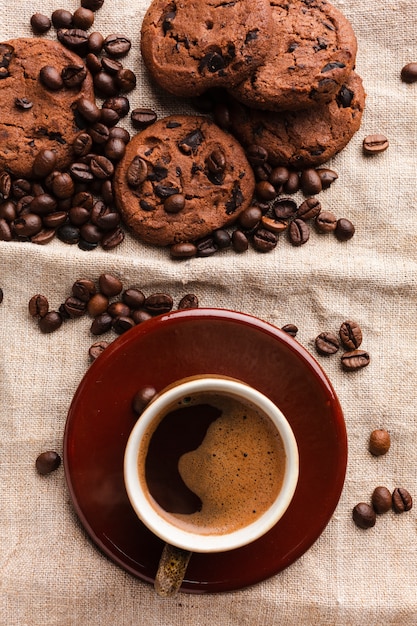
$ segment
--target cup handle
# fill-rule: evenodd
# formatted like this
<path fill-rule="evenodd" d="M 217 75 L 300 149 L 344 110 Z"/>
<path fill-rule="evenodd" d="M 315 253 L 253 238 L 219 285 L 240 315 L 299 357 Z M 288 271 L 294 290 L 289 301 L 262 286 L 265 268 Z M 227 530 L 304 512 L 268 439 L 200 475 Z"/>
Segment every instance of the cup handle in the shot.
<path fill-rule="evenodd" d="M 183 581 L 192 552 L 173 546 L 167 543 L 163 549 L 156 574 L 154 586 L 158 595 L 165 597 L 174 596 L 178 591 Z"/>

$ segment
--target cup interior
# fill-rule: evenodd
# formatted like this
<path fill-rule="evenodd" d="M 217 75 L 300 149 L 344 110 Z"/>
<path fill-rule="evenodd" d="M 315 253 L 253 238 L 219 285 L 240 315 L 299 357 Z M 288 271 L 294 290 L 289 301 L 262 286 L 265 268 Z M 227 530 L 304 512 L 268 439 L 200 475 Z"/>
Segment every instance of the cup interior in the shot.
<path fill-rule="evenodd" d="M 189 551 L 200 552 L 220 552 L 234 549 L 255 541 L 273 527 L 283 515 L 291 502 L 298 481 L 299 465 L 297 444 L 290 425 L 281 411 L 269 398 L 246 384 L 233 379 L 207 375 L 202 377 L 181 381 L 158 394 L 145 409 L 134 426 L 127 443 L 124 461 L 124 477 L 127 493 L 132 506 L 140 520 L 156 535 L 165 542 Z M 147 445 L 158 426 L 173 408 L 182 405 L 184 401 L 205 394 L 214 394 L 231 398 L 246 406 L 252 407 L 259 413 L 266 417 L 278 432 L 285 452 L 285 468 L 282 479 L 282 483 L 277 495 L 268 508 L 253 521 L 229 532 L 213 533 L 191 531 L 175 524 L 159 511 L 143 477 Z"/>

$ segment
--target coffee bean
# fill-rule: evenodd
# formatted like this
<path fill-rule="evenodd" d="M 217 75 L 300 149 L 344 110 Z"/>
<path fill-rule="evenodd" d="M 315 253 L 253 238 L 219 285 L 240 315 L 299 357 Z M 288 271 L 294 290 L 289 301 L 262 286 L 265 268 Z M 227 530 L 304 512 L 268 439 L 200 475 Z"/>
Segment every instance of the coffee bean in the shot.
<path fill-rule="evenodd" d="M 68 223 L 69 224 L 65 223 L 57 229 L 57 237 L 63 242 L 69 244 L 75 244 L 79 242 L 80 236 L 80 229 Z"/>
<path fill-rule="evenodd" d="M 395 488 L 392 494 L 392 504 L 394 512 L 398 513 L 402 513 L 411 510 L 413 504 L 412 497 L 408 491 L 404 488 Z"/>
<path fill-rule="evenodd" d="M 81 7 L 89 9 L 95 12 L 103 6 L 104 0 L 81 0 Z"/>
<path fill-rule="evenodd" d="M 197 247 L 194 243 L 190 242 L 180 242 L 182 243 L 173 244 L 170 248 L 170 254 L 172 258 L 182 259 L 195 257 L 197 254 Z"/>
<path fill-rule="evenodd" d="M 35 294 L 37 295 L 32 296 L 28 304 L 28 309 L 31 316 L 35 318 L 39 318 L 43 317 L 48 313 L 49 309 L 49 304 L 48 300 L 44 295 L 40 294 Z"/>
<path fill-rule="evenodd" d="M 0 218 L 0 241 L 12 241 L 13 237 L 12 229 L 11 228 L 9 224 L 4 218 Z"/>
<path fill-rule="evenodd" d="M 57 29 L 66 28 L 71 28 L 73 23 L 73 17 L 71 12 L 67 10 L 63 9 L 54 10 L 51 16 L 53 26 Z"/>
<path fill-rule="evenodd" d="M 246 149 L 246 155 L 248 160 L 252 166 L 260 165 L 266 162 L 268 158 L 268 153 L 266 149 L 262 146 L 255 144 L 251 144 Z"/>
<path fill-rule="evenodd" d="M 0 177 L 0 201 L 6 200 L 9 198 L 11 190 L 12 184 L 11 175 L 6 172 L 1 172 Z"/>
<path fill-rule="evenodd" d="M 157 315 L 168 312 L 172 309 L 173 305 L 173 301 L 172 297 L 168 294 L 157 292 L 146 297 L 144 305 L 145 309 L 152 315 Z"/>
<path fill-rule="evenodd" d="M 87 309 L 85 301 L 80 299 L 73 296 L 69 296 L 64 303 L 64 309 L 66 313 L 69 318 L 77 318 L 81 317 L 85 314 Z"/>
<path fill-rule="evenodd" d="M 290 243 L 294 246 L 300 246 L 304 244 L 308 241 L 310 234 L 310 230 L 308 226 L 305 221 L 297 218 L 292 221 L 289 226 L 288 235 Z"/>
<path fill-rule="evenodd" d="M 93 102 L 89 98 L 81 97 L 77 102 L 76 106 L 78 111 L 82 116 L 89 124 L 93 124 L 99 121 L 101 113 L 99 107 Z"/>
<path fill-rule="evenodd" d="M 328 211 L 321 211 L 315 219 L 315 224 L 316 230 L 320 233 L 327 233 L 335 231 L 337 224 L 337 218 L 332 212 Z"/>
<path fill-rule="evenodd" d="M 88 41 L 88 50 L 92 53 L 98 54 L 101 52 L 103 44 L 104 38 L 104 36 L 99 32 L 94 32 L 89 34 Z"/>
<path fill-rule="evenodd" d="M 90 162 L 90 168 L 93 175 L 101 180 L 108 179 L 113 176 L 114 172 L 114 166 L 112 162 L 108 158 L 103 155 L 94 155 Z"/>
<path fill-rule="evenodd" d="M 288 182 L 289 176 L 289 170 L 283 166 L 279 166 L 272 169 L 269 175 L 268 180 L 278 191 L 282 191 L 283 185 Z"/>
<path fill-rule="evenodd" d="M 108 108 L 103 108 L 101 109 L 100 118 L 100 122 L 107 126 L 109 129 L 114 126 L 120 121 L 120 117 L 116 111 L 112 109 Z"/>
<path fill-rule="evenodd" d="M 61 459 L 60 455 L 56 451 L 48 450 L 38 455 L 35 464 L 37 472 L 42 475 L 46 475 L 58 469 L 61 463 Z"/>
<path fill-rule="evenodd" d="M 179 302 L 177 309 L 180 310 L 195 308 L 198 308 L 199 304 L 198 297 L 194 294 L 190 293 L 185 295 L 184 295 Z"/>
<path fill-rule="evenodd" d="M 231 238 L 232 247 L 236 252 L 241 253 L 247 251 L 249 247 L 249 243 L 248 239 L 246 235 L 242 230 L 237 229 L 233 231 Z"/>
<path fill-rule="evenodd" d="M 352 222 L 345 218 L 341 218 L 337 220 L 335 232 L 336 237 L 340 241 L 346 241 L 352 238 L 355 232 L 355 228 Z"/>
<path fill-rule="evenodd" d="M 313 197 L 309 197 L 303 202 L 301 204 L 298 208 L 295 214 L 297 218 L 301 219 L 305 221 L 307 220 L 314 219 L 320 214 L 321 210 L 321 203 L 317 199 Z"/>
<path fill-rule="evenodd" d="M 99 289 L 101 293 L 108 297 L 112 297 L 116 296 L 122 292 L 123 286 L 122 281 L 114 275 L 108 273 L 104 273 L 99 276 L 98 283 Z"/>
<path fill-rule="evenodd" d="M 185 199 L 184 195 L 179 193 L 174 193 L 164 200 L 164 209 L 167 213 L 174 214 L 178 213 L 184 209 L 185 205 Z"/>
<path fill-rule="evenodd" d="M 145 300 L 145 296 L 141 290 L 134 288 L 128 288 L 123 292 L 122 297 L 123 302 L 130 308 L 134 310 L 143 307 Z"/>
<path fill-rule="evenodd" d="M 297 212 L 297 203 L 290 198 L 281 198 L 274 202 L 273 207 L 273 212 L 275 216 L 278 220 L 285 220 L 293 218 Z"/>
<path fill-rule="evenodd" d="M 107 332 L 111 329 L 113 322 L 113 318 L 106 312 L 98 315 L 94 318 L 92 323 L 90 327 L 90 332 L 94 335 L 99 335 L 103 334 Z"/>
<path fill-rule="evenodd" d="M 320 176 L 314 168 L 309 168 L 301 172 L 300 179 L 300 185 L 302 190 L 305 195 L 316 195 L 322 191 L 322 182 Z"/>
<path fill-rule="evenodd" d="M 262 212 L 260 208 L 256 206 L 252 205 L 242 211 L 239 216 L 238 221 L 240 227 L 244 230 L 251 230 L 256 227 L 259 223 L 262 217 Z"/>
<path fill-rule="evenodd" d="M 48 178 L 48 185 L 50 185 L 51 189 L 54 194 L 58 199 L 62 199 L 71 198 L 74 193 L 74 183 L 69 173 L 65 172 L 53 172 Z"/>
<path fill-rule="evenodd" d="M 63 80 L 59 71 L 55 67 L 48 65 L 41 67 L 39 76 L 40 80 L 44 87 L 52 91 L 57 91 L 63 88 L 64 84 Z"/>
<path fill-rule="evenodd" d="M 104 146 L 104 153 L 106 157 L 112 161 L 116 162 L 121 160 L 125 154 L 126 150 L 126 143 L 121 138 L 115 137 L 110 137 L 110 134 L 108 139 Z"/>
<path fill-rule="evenodd" d="M 118 92 L 114 77 L 103 70 L 98 72 L 94 74 L 93 79 L 94 87 L 97 92 L 104 97 L 109 97 L 116 96 Z"/>
<path fill-rule="evenodd" d="M 277 235 L 266 229 L 262 228 L 256 231 L 253 237 L 253 245 L 256 250 L 260 252 L 268 252 L 272 250 L 276 247 L 278 240 Z"/>
<path fill-rule="evenodd" d="M 62 325 L 63 321 L 62 315 L 56 311 L 50 311 L 39 319 L 39 328 L 43 334 L 47 334 L 51 333 L 57 330 Z"/>
<path fill-rule="evenodd" d="M 212 234 L 211 234 L 196 241 L 197 256 L 202 257 L 207 257 L 215 254 L 218 250 L 217 244 L 216 244 Z"/>
<path fill-rule="evenodd" d="M 283 188 L 284 193 L 291 194 L 293 194 L 297 192 L 300 188 L 300 180 L 298 172 L 290 171 L 288 176 L 288 180 L 284 183 Z"/>
<path fill-rule="evenodd" d="M 96 294 L 96 287 L 93 281 L 89 279 L 80 279 L 74 282 L 71 289 L 73 296 L 85 302 L 88 302 L 92 296 Z"/>
<path fill-rule="evenodd" d="M 102 353 L 110 344 L 110 342 L 103 340 L 102 340 L 92 344 L 89 349 L 88 353 L 91 360 L 92 361 L 96 360 Z"/>
<path fill-rule="evenodd" d="M 73 143 L 72 146 L 73 151 L 76 156 L 84 156 L 88 154 L 91 150 L 93 143 L 92 137 L 86 132 L 81 132 L 83 133 L 78 134 Z"/>
<path fill-rule="evenodd" d="M 57 207 L 57 202 L 54 197 L 47 193 L 42 193 L 39 195 L 34 197 L 30 204 L 30 208 L 31 212 L 35 213 L 42 216 L 47 215 L 53 212 Z"/>
<path fill-rule="evenodd" d="M 101 293 L 97 293 L 92 295 L 87 304 L 87 310 L 90 316 L 95 317 L 102 314 L 102 313 L 106 312 L 109 305 L 109 298 Z"/>
<path fill-rule="evenodd" d="M 376 522 L 376 516 L 375 512 L 371 506 L 367 503 L 361 502 L 356 505 L 353 509 L 352 514 L 353 520 L 358 527 L 362 529 L 368 529 L 374 526 Z"/>
<path fill-rule="evenodd" d="M 61 77 L 63 82 L 66 87 L 71 89 L 80 87 L 84 81 L 87 75 L 87 70 L 84 65 L 80 64 L 81 65 L 69 65 L 63 68 L 61 72 Z"/>
<path fill-rule="evenodd" d="M 358 349 L 352 351 L 346 352 L 342 355 L 341 360 L 342 367 L 347 371 L 355 371 L 363 368 L 369 365 L 370 361 L 369 353 L 363 350 Z"/>
<path fill-rule="evenodd" d="M 156 389 L 152 386 L 148 385 L 138 390 L 134 396 L 132 400 L 132 408 L 135 414 L 140 415 L 151 400 L 155 397 L 156 393 Z"/>
<path fill-rule="evenodd" d="M 113 330 L 119 335 L 123 334 L 135 326 L 135 321 L 130 317 L 125 316 L 121 316 L 114 319 L 112 326 Z"/>
<path fill-rule="evenodd" d="M 274 233 L 278 234 L 286 230 L 289 224 L 288 220 L 278 219 L 273 219 L 275 218 L 263 215 L 261 221 L 262 227 Z"/>
<path fill-rule="evenodd" d="M 30 238 L 30 241 L 35 244 L 40 245 L 44 245 L 50 242 L 55 236 L 55 229 L 42 229 L 40 232 Z"/>
<path fill-rule="evenodd" d="M 231 236 L 227 230 L 223 229 L 216 229 L 212 234 L 213 236 L 213 240 L 218 249 L 224 249 L 228 248 L 231 244 Z"/>
<path fill-rule="evenodd" d="M 20 237 L 31 237 L 37 234 L 42 228 L 42 220 L 40 216 L 34 213 L 25 213 L 19 217 L 14 220 L 13 225 L 14 232 Z"/>
<path fill-rule="evenodd" d="M 417 62 L 412 62 L 407 64 L 402 68 L 401 73 L 401 80 L 406 83 L 413 83 L 417 81 Z"/>
<path fill-rule="evenodd" d="M 7 221 L 8 222 L 12 222 L 17 216 L 16 206 L 14 202 L 10 201 L 6 201 L 0 204 L 0 218 Z"/>
<path fill-rule="evenodd" d="M 117 301 L 112 303 L 108 305 L 107 311 L 113 318 L 122 317 L 130 317 L 130 307 L 122 301 Z"/>
<path fill-rule="evenodd" d="M 365 153 L 370 154 L 375 154 L 380 153 L 386 150 L 389 146 L 389 142 L 386 136 L 382 134 L 373 134 L 368 136 L 364 138 L 363 143 L 363 149 Z"/>
<path fill-rule="evenodd" d="M 91 137 L 96 144 L 100 146 L 105 144 L 109 138 L 109 131 L 108 127 L 103 124 L 99 122 L 91 126 L 88 131 Z"/>
<path fill-rule="evenodd" d="M 121 228 L 118 227 L 104 234 L 101 240 L 101 247 L 105 250 L 111 250 L 115 248 L 121 244 L 124 240 L 125 235 Z"/>
<path fill-rule="evenodd" d="M 94 181 L 94 176 L 90 169 L 90 166 L 86 163 L 76 162 L 71 164 L 69 168 L 69 172 L 73 180 L 80 183 L 88 183 Z"/>
<path fill-rule="evenodd" d="M 126 179 L 129 186 L 135 188 L 137 187 L 145 181 L 147 177 L 148 171 L 147 165 L 145 160 L 138 156 L 135 156 L 131 162 L 127 170 L 126 175 Z"/>
<path fill-rule="evenodd" d="M 322 332 L 316 337 L 315 341 L 315 345 L 316 349 L 320 354 L 325 356 L 334 354 L 338 351 L 340 346 L 339 339 L 335 333 L 329 332 Z"/>
<path fill-rule="evenodd" d="M 256 184 L 255 191 L 257 197 L 261 200 L 269 201 L 275 199 L 277 195 L 277 192 L 274 186 L 270 182 L 266 181 L 261 181 Z"/>
<path fill-rule="evenodd" d="M 87 54 L 88 48 L 88 35 L 85 31 L 81 29 L 69 28 L 60 28 L 57 32 L 57 37 L 59 42 L 66 47 L 71 50 L 75 52 L 82 57 Z"/>
<path fill-rule="evenodd" d="M 121 68 L 117 73 L 114 78 L 115 79 L 115 83 L 120 91 L 123 93 L 127 93 L 133 90 L 136 86 L 137 81 L 136 76 L 133 71 L 127 68 Z"/>
<path fill-rule="evenodd" d="M 341 324 L 339 331 L 339 335 L 342 343 L 344 347 L 348 350 L 353 350 L 358 349 L 362 342 L 362 332 L 360 327 L 358 323 L 351 320 L 347 320 Z"/>
<path fill-rule="evenodd" d="M 42 220 L 44 227 L 56 230 L 65 224 L 67 220 L 67 211 L 56 211 L 42 217 Z"/>
<path fill-rule="evenodd" d="M 318 168 L 316 171 L 320 178 L 322 185 L 322 189 L 326 189 L 329 188 L 332 183 L 338 178 L 338 174 L 334 171 L 330 169 L 326 168 Z"/>
<path fill-rule="evenodd" d="M 109 56 L 116 58 L 124 57 L 129 51 L 131 47 L 131 42 L 128 38 L 123 35 L 115 34 L 111 34 L 105 38 L 103 44 L 103 48 Z"/>
<path fill-rule="evenodd" d="M 134 128 L 139 129 L 143 129 L 150 125 L 156 121 L 157 117 L 156 113 L 152 109 L 144 108 L 137 108 L 131 111 L 131 121 Z"/>
<path fill-rule="evenodd" d="M 73 23 L 74 27 L 80 29 L 87 30 L 93 25 L 94 21 L 94 12 L 84 7 L 80 7 L 76 9 L 73 15 Z"/>
<path fill-rule="evenodd" d="M 380 456 L 385 455 L 388 451 L 390 447 L 391 441 L 389 432 L 384 429 L 376 429 L 371 432 L 369 440 L 369 450 L 373 456 Z"/>
<path fill-rule="evenodd" d="M 281 327 L 281 329 L 289 335 L 293 337 L 294 337 L 297 335 L 298 331 L 298 327 L 296 325 L 289 323 L 291 324 L 287 324 Z"/>
<path fill-rule="evenodd" d="M 134 320 L 135 324 L 139 324 L 150 319 L 152 319 L 152 315 L 146 311 L 142 309 L 140 309 L 132 312 L 132 319 Z"/>
<path fill-rule="evenodd" d="M 36 13 L 31 16 L 30 21 L 31 27 L 34 33 L 41 34 L 45 33 L 50 30 L 51 26 L 51 20 L 46 16 L 40 13 Z"/>
<path fill-rule="evenodd" d="M 381 514 L 385 513 L 391 509 L 392 505 L 392 496 L 390 491 L 386 487 L 382 486 L 377 486 L 374 490 L 371 497 L 372 506 L 377 514 Z"/>

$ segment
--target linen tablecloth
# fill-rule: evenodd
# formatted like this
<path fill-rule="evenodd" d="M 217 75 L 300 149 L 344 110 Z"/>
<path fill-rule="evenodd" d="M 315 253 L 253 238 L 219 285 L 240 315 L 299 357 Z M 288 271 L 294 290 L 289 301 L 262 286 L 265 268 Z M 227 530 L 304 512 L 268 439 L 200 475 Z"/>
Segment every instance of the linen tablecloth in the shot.
<path fill-rule="evenodd" d="M 358 41 L 357 71 L 363 78 L 368 100 L 360 129 L 345 149 L 327 165 L 339 173 L 338 180 L 319 196 L 323 207 L 355 223 L 355 237 L 347 242 L 313 232 L 307 244 L 297 249 L 283 237 L 271 253 L 225 251 L 212 257 L 173 262 L 166 251 L 141 244 L 127 233 L 124 243 L 114 250 L 86 252 L 56 240 L 44 246 L 18 242 L 0 242 L 0 286 L 5 294 L 0 309 L 0 396 L 1 402 L 0 507 L 0 623 L 5 626 L 93 626 L 107 624 L 155 626 L 233 625 L 400 625 L 417 625 L 417 508 L 400 515 L 390 512 L 378 518 L 375 527 L 364 532 L 352 522 L 352 508 L 359 501 L 368 501 L 375 486 L 404 487 L 417 499 L 417 384 L 416 367 L 417 223 L 415 216 L 417 201 L 417 84 L 406 84 L 399 79 L 402 66 L 417 59 L 417 16 L 415 0 L 332 0 L 353 25 Z M 169 292 L 177 303 L 184 293 L 196 293 L 201 306 L 230 308 L 252 314 L 280 327 L 290 322 L 298 326 L 297 340 L 316 356 L 336 390 L 344 412 L 348 436 L 349 454 L 345 485 L 338 505 L 327 527 L 308 552 L 283 572 L 247 589 L 215 595 L 183 595 L 163 600 L 156 596 L 151 586 L 131 576 L 101 553 L 88 538 L 72 507 L 62 466 L 50 476 L 40 476 L 35 469 L 35 459 L 42 450 L 53 449 L 62 454 L 66 416 L 73 394 L 89 366 L 88 349 L 93 341 L 87 321 L 71 321 L 51 335 L 43 335 L 28 314 L 27 303 L 34 293 L 45 293 L 53 307 L 59 306 L 78 277 L 96 278 L 105 271 L 118 274 L 126 286 L 138 286 L 146 293 Z M 106 34 L 125 33 L 134 43 L 124 63 L 138 74 L 137 88 L 128 96 L 132 107 L 151 107 L 161 116 L 186 109 L 175 99 L 150 86 L 139 52 L 140 25 L 148 4 L 147 0 L 107 0 L 96 14 L 94 29 Z M 315 352 L 314 339 L 321 331 L 336 331 L 345 319 L 357 320 L 363 330 L 363 346 L 371 356 L 370 366 L 348 374 L 340 368 L 340 359 L 321 357 Z M 75 11 L 80 3 L 70 0 L 58 6 L 54 0 L 38 0 L 34 3 L 1 0 L 1 40 L 31 35 L 29 20 L 35 11 L 50 15 L 57 7 Z M 376 458 L 368 452 L 368 436 L 375 427 L 389 430 L 392 442 L 389 454 Z M 364 136 L 375 133 L 385 133 L 391 145 L 385 152 L 366 158 L 361 151 Z M 122 123 L 132 132 L 128 117 Z M 56 38 L 53 30 L 44 37 Z"/>

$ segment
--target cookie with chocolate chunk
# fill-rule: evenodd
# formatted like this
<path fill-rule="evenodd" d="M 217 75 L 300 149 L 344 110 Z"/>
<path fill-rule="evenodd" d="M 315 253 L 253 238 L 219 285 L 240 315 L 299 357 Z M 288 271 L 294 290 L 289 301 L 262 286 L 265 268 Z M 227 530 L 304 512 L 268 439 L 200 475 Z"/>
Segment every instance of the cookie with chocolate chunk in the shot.
<path fill-rule="evenodd" d="M 246 146 L 255 144 L 263 147 L 268 153 L 268 161 L 272 166 L 283 165 L 301 169 L 321 165 L 342 150 L 360 127 L 366 97 L 361 77 L 353 71 L 346 83 L 340 88 L 336 96 L 331 102 L 300 111 L 272 112 L 249 108 L 234 100 L 229 102 L 232 133 Z"/>
<path fill-rule="evenodd" d="M 263 61 L 271 44 L 272 18 L 269 0 L 234 0 L 233 2 L 196 0 L 153 0 L 146 13 L 141 28 L 141 50 L 144 61 L 154 81 L 169 92 L 178 96 L 196 96 L 213 87 L 224 87 L 237 84 L 250 75 Z"/>
<path fill-rule="evenodd" d="M 355 64 L 357 45 L 355 34 L 349 21 L 339 10 L 326 0 L 273 0 L 271 6 L 274 25 L 272 42 L 264 63 L 256 69 L 253 75 L 231 90 L 231 94 L 243 103 L 250 107 L 276 111 L 301 109 L 330 101 L 347 79 Z"/>
<path fill-rule="evenodd" d="M 57 156 L 56 169 L 65 169 L 72 161 L 72 144 L 76 136 L 80 131 L 75 113 L 76 102 L 81 97 L 90 99 L 95 102 L 92 78 L 80 57 L 57 42 L 34 38 L 20 38 L 0 43 L 0 171 L 5 170 L 17 177 L 31 178 L 33 162 L 36 156 L 43 149 L 53 150 Z M 53 73 L 57 80 L 56 89 L 47 88 L 41 78 L 41 69 L 49 66 L 55 69 Z M 84 76 L 85 71 L 85 76 L 80 84 L 76 84 L 80 76 Z M 65 80 L 60 83 L 63 71 Z"/>
<path fill-rule="evenodd" d="M 233 136 L 217 127 L 208 117 L 189 115 L 174 115 L 159 120 L 133 137 L 127 146 L 125 155 L 117 166 L 114 181 L 114 192 L 117 205 L 125 222 L 142 241 L 161 246 L 197 240 L 216 229 L 234 222 L 242 211 L 250 204 L 254 190 L 254 176 L 243 149 Z"/>

